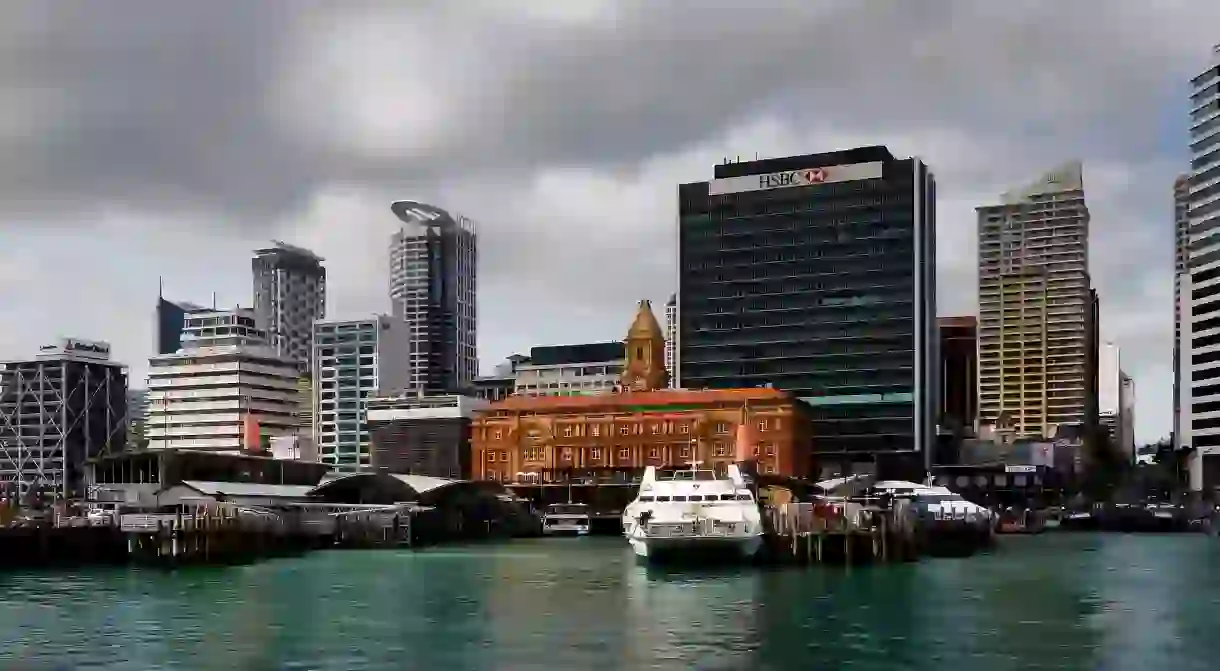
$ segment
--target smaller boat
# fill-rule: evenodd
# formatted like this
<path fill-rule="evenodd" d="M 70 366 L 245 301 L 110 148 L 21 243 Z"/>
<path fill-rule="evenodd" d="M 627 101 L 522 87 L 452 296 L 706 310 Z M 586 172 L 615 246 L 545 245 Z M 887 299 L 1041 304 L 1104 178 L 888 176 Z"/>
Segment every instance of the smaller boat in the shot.
<path fill-rule="evenodd" d="M 543 535 L 570 535 L 583 536 L 589 533 L 591 515 L 588 506 L 582 503 L 560 503 L 547 506 L 543 514 L 543 522 L 542 531 Z"/>

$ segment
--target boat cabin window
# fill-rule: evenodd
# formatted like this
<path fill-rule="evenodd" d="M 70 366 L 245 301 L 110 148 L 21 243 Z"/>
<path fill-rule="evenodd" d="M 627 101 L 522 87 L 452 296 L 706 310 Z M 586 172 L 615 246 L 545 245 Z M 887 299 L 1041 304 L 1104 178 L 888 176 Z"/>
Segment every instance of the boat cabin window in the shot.
<path fill-rule="evenodd" d="M 960 496 L 953 494 L 919 494 L 912 497 L 917 501 L 925 503 L 932 503 L 955 502 L 963 500 Z"/>
<path fill-rule="evenodd" d="M 583 504 L 551 504 L 547 509 L 548 514 L 559 514 L 582 515 L 587 513 L 587 506 Z"/>
<path fill-rule="evenodd" d="M 703 500 L 703 496 L 699 495 L 690 495 L 689 497 L 689 501 L 701 501 Z"/>
<path fill-rule="evenodd" d="M 656 499 L 657 502 L 666 502 L 670 501 L 670 497 L 668 496 L 657 496 Z"/>
<path fill-rule="evenodd" d="M 657 473 L 657 480 L 704 481 L 710 481 L 719 479 L 714 470 L 695 470 L 686 469 Z"/>
<path fill-rule="evenodd" d="M 654 500 L 653 496 L 640 496 L 639 499 L 642 502 L 651 502 Z"/>
<path fill-rule="evenodd" d="M 681 501 L 685 501 L 687 500 L 687 496 L 683 495 L 674 495 L 672 500 L 676 502 Z"/>
<path fill-rule="evenodd" d="M 739 501 L 751 501 L 752 499 L 751 494 L 737 494 L 735 498 Z"/>

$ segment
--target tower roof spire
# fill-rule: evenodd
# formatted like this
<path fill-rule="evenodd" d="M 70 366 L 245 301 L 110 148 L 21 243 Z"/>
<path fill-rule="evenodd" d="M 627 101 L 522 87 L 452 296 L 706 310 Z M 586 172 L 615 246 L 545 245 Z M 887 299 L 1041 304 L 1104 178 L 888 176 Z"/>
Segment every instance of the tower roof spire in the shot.
<path fill-rule="evenodd" d="M 651 302 L 647 300 L 640 300 L 637 306 L 637 313 L 628 333 L 628 339 L 657 338 L 664 338 L 663 331 L 651 308 Z"/>

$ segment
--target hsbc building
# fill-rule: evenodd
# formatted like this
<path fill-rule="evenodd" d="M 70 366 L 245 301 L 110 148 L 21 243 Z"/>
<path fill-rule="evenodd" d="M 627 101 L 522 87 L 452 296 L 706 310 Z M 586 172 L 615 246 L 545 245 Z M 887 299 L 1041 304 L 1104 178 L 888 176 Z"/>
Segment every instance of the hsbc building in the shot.
<path fill-rule="evenodd" d="M 885 147 L 875 146 L 818 154 L 716 165 L 712 180 L 679 185 L 677 339 L 674 376 L 678 385 L 688 389 L 772 386 L 804 399 L 813 421 L 813 478 L 836 472 L 885 471 L 880 475 L 908 475 L 924 466 L 935 440 L 940 393 L 935 266 L 935 183 L 929 168 L 918 158 L 897 159 Z"/>

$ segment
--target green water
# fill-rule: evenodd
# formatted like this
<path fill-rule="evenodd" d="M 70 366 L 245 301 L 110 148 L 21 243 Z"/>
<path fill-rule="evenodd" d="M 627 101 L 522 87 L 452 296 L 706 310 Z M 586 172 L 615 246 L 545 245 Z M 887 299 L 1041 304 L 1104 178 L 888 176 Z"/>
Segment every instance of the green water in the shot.
<path fill-rule="evenodd" d="M 1048 535 L 1007 539 L 993 555 L 870 569 L 690 572 L 655 572 L 636 565 L 619 539 L 558 539 L 429 551 L 328 552 L 237 568 L 182 571 L 100 570 L 72 573 L 30 572 L 0 576 L 0 669 L 191 669 L 232 671 L 286 669 L 503 669 L 507 670 L 688 669 L 1029 669 L 1184 670 L 1220 668 L 1220 541 L 1201 536 Z"/>

